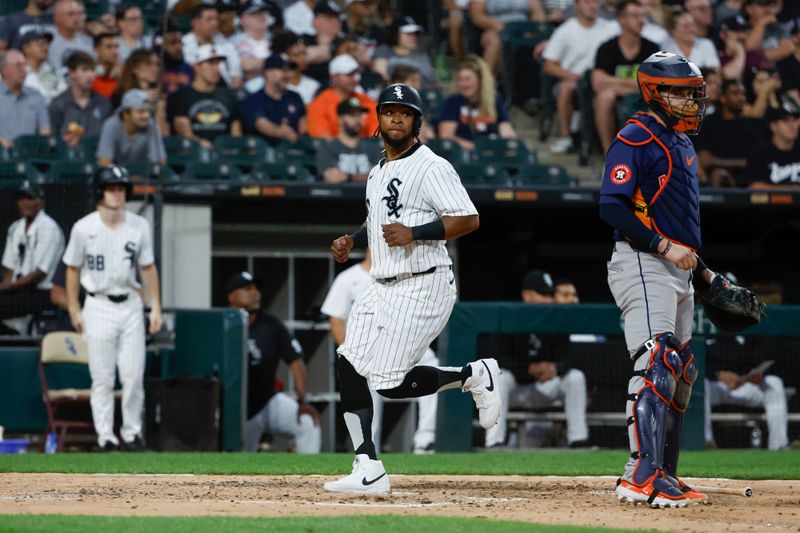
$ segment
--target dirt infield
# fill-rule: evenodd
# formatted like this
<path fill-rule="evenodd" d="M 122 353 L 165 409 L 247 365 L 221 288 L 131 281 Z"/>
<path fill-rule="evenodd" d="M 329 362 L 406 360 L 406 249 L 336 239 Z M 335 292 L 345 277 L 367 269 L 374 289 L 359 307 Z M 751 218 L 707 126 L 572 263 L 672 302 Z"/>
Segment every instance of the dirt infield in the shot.
<path fill-rule="evenodd" d="M 323 476 L 238 476 L 63 474 L 0 474 L 0 513 L 51 513 L 55 514 L 188 516 L 193 515 L 252 516 L 393 514 L 442 515 L 514 520 L 542 523 L 635 528 L 653 528 L 676 531 L 800 530 L 800 481 L 740 481 L 696 480 L 699 485 L 735 487 L 751 486 L 755 494 L 750 498 L 727 495 L 711 495 L 711 504 L 683 509 L 660 510 L 620 504 L 611 492 L 615 481 L 610 477 L 583 477 L 575 478 L 507 476 L 392 476 L 392 495 L 387 497 L 343 497 L 325 493 L 321 487 L 330 478 Z"/>

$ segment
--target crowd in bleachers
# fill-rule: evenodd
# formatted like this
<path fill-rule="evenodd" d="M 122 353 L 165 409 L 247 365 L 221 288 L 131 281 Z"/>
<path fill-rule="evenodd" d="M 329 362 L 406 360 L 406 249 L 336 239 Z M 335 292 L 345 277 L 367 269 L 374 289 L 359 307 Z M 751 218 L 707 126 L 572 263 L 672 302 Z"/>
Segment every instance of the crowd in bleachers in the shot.
<path fill-rule="evenodd" d="M 70 174 L 47 161 L 73 160 L 78 177 L 89 176 L 94 165 L 112 162 L 129 166 L 133 175 L 193 178 L 250 176 L 261 179 L 312 180 L 336 183 L 360 180 L 381 149 L 376 133 L 375 99 L 385 83 L 408 82 L 424 95 L 426 121 L 421 136 L 435 151 L 451 156 L 468 183 L 488 182 L 572 184 L 561 168 L 541 165 L 510 119 L 509 107 L 515 104 L 539 115 L 548 150 L 555 154 L 578 152 L 582 162 L 602 155 L 627 117 L 644 108 L 635 82 L 638 64 L 656 50 L 674 51 L 690 58 L 706 74 L 708 99 L 705 125 L 696 139 L 703 182 L 714 186 L 800 185 L 800 145 L 797 141 L 800 100 L 800 3 L 783 0 L 439 0 L 434 7 L 376 0 L 16 0 L 18 12 L 7 6 L 0 24 L 0 161 L 0 176 L 21 172 L 15 161 L 23 158 L 51 176 Z"/>

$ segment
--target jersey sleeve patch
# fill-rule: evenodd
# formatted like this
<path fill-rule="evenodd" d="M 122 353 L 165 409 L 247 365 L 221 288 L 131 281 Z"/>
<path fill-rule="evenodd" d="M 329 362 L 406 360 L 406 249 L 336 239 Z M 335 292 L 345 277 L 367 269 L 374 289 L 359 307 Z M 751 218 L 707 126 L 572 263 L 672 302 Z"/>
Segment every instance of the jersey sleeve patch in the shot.
<path fill-rule="evenodd" d="M 628 165 L 620 163 L 614 166 L 609 174 L 610 180 L 613 184 L 618 185 L 623 185 L 628 182 L 629 182 L 633 174 L 631 169 Z"/>

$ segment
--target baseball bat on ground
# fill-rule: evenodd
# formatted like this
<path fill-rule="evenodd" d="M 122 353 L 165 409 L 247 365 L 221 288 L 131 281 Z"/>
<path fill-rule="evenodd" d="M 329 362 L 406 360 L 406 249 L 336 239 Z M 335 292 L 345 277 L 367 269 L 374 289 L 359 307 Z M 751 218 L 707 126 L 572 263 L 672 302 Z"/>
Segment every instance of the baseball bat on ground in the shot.
<path fill-rule="evenodd" d="M 738 488 L 726 487 L 715 487 L 707 486 L 689 485 L 693 488 L 699 491 L 707 493 L 727 494 L 738 495 L 746 497 L 752 497 L 753 491 L 751 487 Z"/>

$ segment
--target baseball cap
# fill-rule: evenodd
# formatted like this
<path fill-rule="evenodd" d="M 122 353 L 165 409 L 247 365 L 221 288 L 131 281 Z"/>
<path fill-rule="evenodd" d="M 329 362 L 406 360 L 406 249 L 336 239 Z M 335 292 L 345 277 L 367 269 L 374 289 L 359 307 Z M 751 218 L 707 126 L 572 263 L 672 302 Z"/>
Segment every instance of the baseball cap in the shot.
<path fill-rule="evenodd" d="M 526 273 L 522 281 L 522 290 L 533 290 L 542 295 L 554 295 L 554 286 L 552 278 L 549 273 L 539 270 L 533 270 Z"/>
<path fill-rule="evenodd" d="M 277 53 L 273 53 L 266 59 L 264 65 L 264 69 L 282 69 L 288 66 L 288 62 L 286 60 L 282 55 Z"/>
<path fill-rule="evenodd" d="M 229 278 L 225 286 L 225 291 L 227 295 L 240 288 L 253 284 L 260 288 L 261 284 L 260 280 L 256 279 L 250 272 L 243 271 L 233 275 L 233 276 Z"/>
<path fill-rule="evenodd" d="M 769 123 L 783 119 L 789 116 L 800 117 L 800 104 L 791 97 L 787 95 L 783 95 L 780 100 L 780 106 L 776 108 L 769 108 L 765 114 L 766 123 Z"/>
<path fill-rule="evenodd" d="M 398 31 L 401 33 L 419 33 L 423 30 L 422 26 L 418 25 L 414 19 L 409 16 L 404 16 L 398 23 Z"/>
<path fill-rule="evenodd" d="M 255 14 L 261 12 L 269 12 L 269 8 L 265 4 L 259 0 L 253 0 L 238 6 L 238 15 L 251 14 Z"/>
<path fill-rule="evenodd" d="M 40 184 L 26 179 L 20 185 L 17 191 L 16 199 L 25 198 L 44 198 L 45 194 L 43 189 Z"/>
<path fill-rule="evenodd" d="M 329 64 L 329 75 L 345 74 L 349 74 L 359 69 L 359 64 L 352 56 L 345 54 L 334 57 Z"/>
<path fill-rule="evenodd" d="M 126 110 L 135 109 L 151 108 L 152 104 L 147 93 L 141 89 L 130 89 L 124 94 L 120 105 L 116 111 L 119 112 Z"/>
<path fill-rule="evenodd" d="M 198 47 L 190 60 L 191 60 L 191 64 L 195 65 L 207 61 L 214 59 L 224 60 L 225 62 L 226 58 L 223 54 L 219 53 L 213 45 L 207 44 Z"/>
<path fill-rule="evenodd" d="M 53 38 L 53 34 L 42 27 L 37 26 L 22 35 L 20 41 L 19 47 L 21 49 L 28 44 L 33 41 L 40 39 L 44 39 L 48 41 L 48 43 L 52 42 Z"/>
<path fill-rule="evenodd" d="M 352 97 L 344 100 L 338 104 L 337 109 L 337 115 L 343 115 L 348 114 L 356 112 L 364 112 L 368 111 L 361 103 L 357 97 Z"/>
<path fill-rule="evenodd" d="M 316 3 L 313 11 L 314 15 L 330 15 L 338 17 L 341 13 L 341 9 L 331 0 L 321 0 Z"/>
<path fill-rule="evenodd" d="M 720 24 L 720 30 L 733 31 L 737 31 L 746 30 L 748 26 L 746 19 L 740 14 L 735 15 L 724 19 Z"/>

